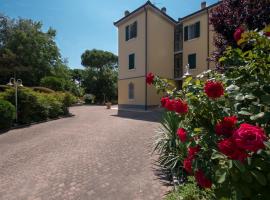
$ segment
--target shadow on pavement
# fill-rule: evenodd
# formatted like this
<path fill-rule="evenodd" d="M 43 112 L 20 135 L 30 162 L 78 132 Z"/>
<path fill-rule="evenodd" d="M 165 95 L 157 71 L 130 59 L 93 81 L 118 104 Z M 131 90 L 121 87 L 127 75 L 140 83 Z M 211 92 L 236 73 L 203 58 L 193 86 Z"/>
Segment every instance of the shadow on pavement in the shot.
<path fill-rule="evenodd" d="M 118 111 L 117 115 L 110 115 L 115 117 L 126 118 L 130 119 L 139 120 L 153 122 L 160 122 L 162 118 L 163 112 L 159 111 L 146 111 L 124 110 L 118 110 Z"/>

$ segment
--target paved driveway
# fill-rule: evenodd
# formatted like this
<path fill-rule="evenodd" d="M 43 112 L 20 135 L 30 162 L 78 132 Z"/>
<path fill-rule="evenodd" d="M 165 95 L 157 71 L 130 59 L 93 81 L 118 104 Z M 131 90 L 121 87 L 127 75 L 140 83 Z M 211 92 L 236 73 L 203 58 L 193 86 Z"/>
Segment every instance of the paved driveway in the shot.
<path fill-rule="evenodd" d="M 151 159 L 151 144 L 153 140 L 154 130 L 160 125 L 156 122 L 150 121 L 158 116 L 153 113 L 132 113 L 126 112 L 121 114 L 121 117 L 117 115 L 117 110 L 107 110 L 103 107 L 97 106 L 83 106 L 71 108 L 71 112 L 76 116 L 35 125 L 27 128 L 13 130 L 1 135 L 0 136 L 0 200 L 48 200 L 52 199 L 59 200 L 63 199 L 118 200 L 161 199 L 167 188 L 160 182 L 155 174 L 153 162 Z"/>

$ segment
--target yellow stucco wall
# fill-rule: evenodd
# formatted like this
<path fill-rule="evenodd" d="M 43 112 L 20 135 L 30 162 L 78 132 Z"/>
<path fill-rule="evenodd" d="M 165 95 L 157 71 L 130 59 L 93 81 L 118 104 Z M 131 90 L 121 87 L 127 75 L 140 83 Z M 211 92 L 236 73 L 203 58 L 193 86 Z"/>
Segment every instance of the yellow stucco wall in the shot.
<path fill-rule="evenodd" d="M 118 80 L 118 104 L 131 105 L 144 105 L 145 103 L 145 77 L 141 77 L 141 78 L 128 79 L 122 80 Z M 128 97 L 128 87 L 129 83 L 133 83 L 134 85 L 134 99 L 130 100 Z"/>
<path fill-rule="evenodd" d="M 125 21 L 125 23 L 121 24 L 118 29 L 118 39 L 119 47 L 118 45 L 119 65 L 119 79 L 126 78 L 142 76 L 146 75 L 145 74 L 145 14 L 146 13 L 142 12 L 137 15 L 133 17 L 129 20 Z M 125 28 L 126 26 L 131 24 L 136 21 L 137 21 L 137 37 L 131 39 L 127 41 L 125 39 Z M 131 54 L 134 53 L 135 55 L 135 69 L 129 70 L 128 67 L 129 59 L 129 55 Z"/>
<path fill-rule="evenodd" d="M 188 55 L 191 54 L 196 53 L 196 69 L 192 69 L 189 71 L 193 74 L 191 75 L 196 75 L 202 72 L 203 71 L 207 70 L 208 65 L 207 64 L 208 53 L 207 49 L 208 41 L 208 25 L 207 20 L 208 22 L 207 12 L 205 11 L 184 20 L 183 23 L 183 27 L 193 24 L 199 21 L 200 21 L 200 37 L 189 40 L 183 42 L 183 67 L 185 67 L 188 63 Z"/>
<path fill-rule="evenodd" d="M 174 25 L 168 21 L 164 19 L 161 15 L 155 13 L 155 11 L 149 8 L 148 15 L 148 72 L 152 72 L 157 75 L 167 78 L 173 78 L 174 62 Z M 147 91 L 148 95 L 148 105 L 152 106 L 153 105 L 159 105 L 161 95 L 157 95 L 156 91 L 153 86 L 149 86 Z"/>

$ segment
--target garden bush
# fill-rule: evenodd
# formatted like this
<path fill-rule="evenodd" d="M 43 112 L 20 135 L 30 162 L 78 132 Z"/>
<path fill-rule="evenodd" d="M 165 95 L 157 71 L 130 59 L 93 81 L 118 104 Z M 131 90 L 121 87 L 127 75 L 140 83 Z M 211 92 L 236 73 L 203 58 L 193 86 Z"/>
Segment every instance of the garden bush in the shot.
<path fill-rule="evenodd" d="M 5 129 L 7 129 L 11 127 L 12 123 L 15 118 L 15 108 L 10 102 L 0 99 L 0 130 Z"/>
<path fill-rule="evenodd" d="M 65 80 L 57 77 L 52 76 L 49 76 L 42 78 L 40 82 L 40 84 L 41 86 L 49 88 L 56 91 L 64 91 L 65 89 Z"/>
<path fill-rule="evenodd" d="M 193 177 L 189 177 L 187 182 L 184 184 L 177 187 L 176 186 L 176 191 L 171 192 L 171 193 L 166 196 L 165 200 L 214 200 L 216 199 L 214 193 L 213 195 L 213 191 L 209 189 L 205 190 L 201 190 L 197 185 L 194 178 Z"/>
<path fill-rule="evenodd" d="M 182 90 L 177 90 L 167 81 L 151 74 L 147 75 L 147 83 L 155 85 L 159 92 L 166 91 L 165 95 L 161 100 L 161 104 L 167 111 L 166 128 L 159 137 L 159 142 L 156 146 L 161 158 L 165 157 L 168 162 L 160 162 L 161 166 L 168 167 L 177 174 L 193 176 L 201 189 L 211 188 L 217 199 L 269 199 L 270 179 L 270 145 L 269 141 L 270 121 L 270 50 L 269 27 L 261 31 L 242 31 L 236 30 L 236 36 L 237 48 L 228 47 L 223 56 L 219 60 L 226 69 L 223 74 L 210 70 L 199 75 L 195 78 L 189 77 L 185 79 Z M 170 137 L 164 136 L 165 132 L 170 132 Z M 171 165 L 167 164 L 174 160 L 178 161 Z M 176 131 L 175 125 L 179 121 Z"/>
<path fill-rule="evenodd" d="M 43 87 L 31 87 L 32 90 L 37 92 L 46 93 L 54 93 L 55 91 L 49 88 Z"/>
<path fill-rule="evenodd" d="M 31 89 L 27 88 L 18 88 L 18 123 L 23 124 L 27 124 L 32 122 L 36 122 L 48 119 L 49 118 L 55 118 L 64 115 L 68 114 L 68 107 L 72 105 L 76 100 L 74 96 L 69 93 L 60 92 L 48 93 L 44 93 L 36 92 Z M 0 94 L 1 98 L 8 101 L 14 105 L 15 105 L 15 92 L 14 88 L 11 88 Z"/>

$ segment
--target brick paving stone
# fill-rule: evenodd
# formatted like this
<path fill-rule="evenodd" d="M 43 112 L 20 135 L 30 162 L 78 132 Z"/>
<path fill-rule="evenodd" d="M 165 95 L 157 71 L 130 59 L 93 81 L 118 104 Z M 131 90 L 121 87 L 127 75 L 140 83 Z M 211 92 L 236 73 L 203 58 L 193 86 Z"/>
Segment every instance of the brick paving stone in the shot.
<path fill-rule="evenodd" d="M 102 106 L 82 106 L 78 107 L 73 107 L 69 110 L 75 115 L 73 117 L 61 119 L 24 128 L 10 131 L 0 136 L 0 199 L 7 200 L 87 200 L 136 200 L 161 199 L 168 190 L 168 187 L 164 185 L 155 174 L 153 162 L 153 157 L 151 157 L 151 145 L 153 141 L 154 131 L 160 125 L 152 119 L 159 119 L 158 114 L 153 112 L 140 112 L 136 113 L 126 111 L 118 117 L 117 110 L 107 110 Z"/>

